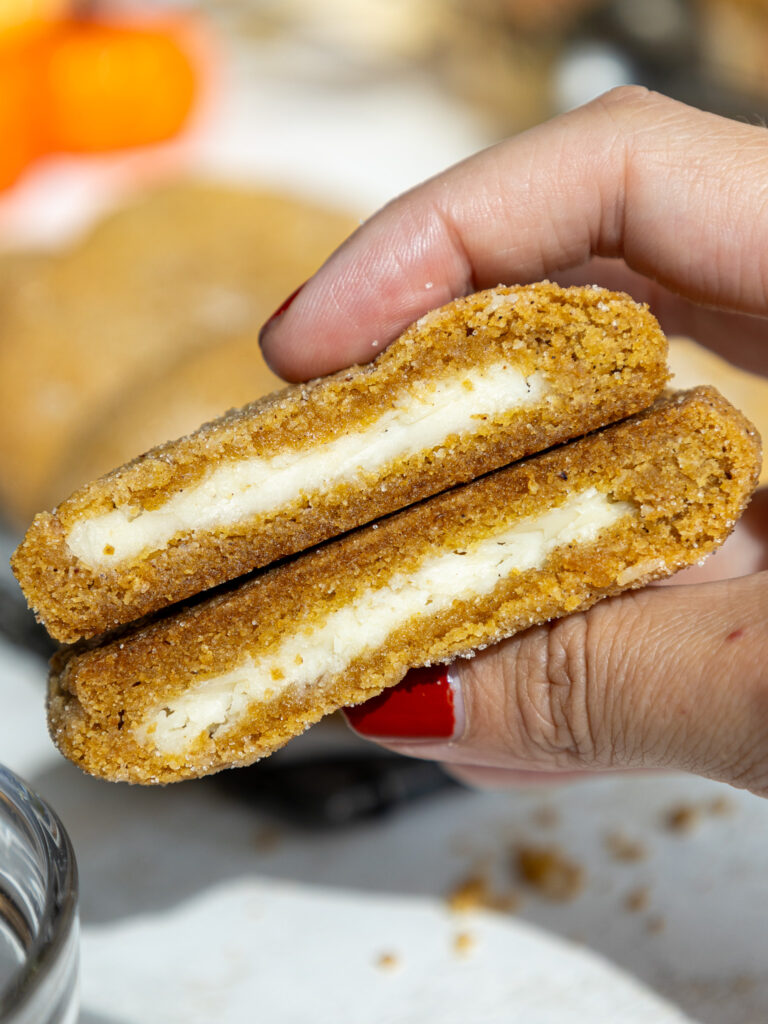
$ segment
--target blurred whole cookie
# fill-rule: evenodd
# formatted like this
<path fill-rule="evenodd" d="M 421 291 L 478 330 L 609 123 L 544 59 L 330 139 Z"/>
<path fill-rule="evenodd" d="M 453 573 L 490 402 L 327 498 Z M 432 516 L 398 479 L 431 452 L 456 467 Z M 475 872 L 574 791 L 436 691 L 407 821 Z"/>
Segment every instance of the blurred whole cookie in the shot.
<path fill-rule="evenodd" d="M 256 332 L 225 338 L 182 355 L 150 379 L 139 382 L 123 395 L 115 410 L 90 423 L 62 461 L 58 474 L 54 478 L 56 492 L 67 495 L 85 481 L 97 477 L 166 439 L 183 436 L 199 427 L 200 423 L 215 418 L 230 408 L 242 406 L 256 397 L 272 392 L 285 384 L 267 366 L 262 356 Z"/>
<path fill-rule="evenodd" d="M 57 255 L 5 254 L 0 263 L 0 510 L 7 521 L 21 523 L 39 509 L 65 497 L 69 489 L 107 466 L 97 451 L 102 442 L 116 463 L 143 445 L 150 446 L 275 387 L 275 380 L 261 361 L 256 342 L 258 327 L 288 293 L 307 277 L 358 223 L 355 217 L 268 191 L 186 181 L 156 189 L 100 222 L 74 247 Z M 121 447 L 119 424 L 141 423 L 141 433 Z M 234 366 L 213 368 L 216 350 L 233 353 Z M 191 367 L 199 362 L 199 378 Z"/>

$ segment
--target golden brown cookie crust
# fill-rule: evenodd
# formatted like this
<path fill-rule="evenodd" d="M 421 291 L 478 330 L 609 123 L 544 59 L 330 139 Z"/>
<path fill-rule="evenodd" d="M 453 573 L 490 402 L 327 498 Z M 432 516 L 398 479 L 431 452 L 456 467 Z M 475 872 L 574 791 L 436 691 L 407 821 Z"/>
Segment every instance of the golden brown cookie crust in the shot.
<path fill-rule="evenodd" d="M 14 557 L 12 566 L 35 613 L 55 638 L 67 642 L 99 634 L 298 551 L 505 464 L 639 411 L 651 403 L 666 383 L 666 341 L 650 311 L 626 296 L 593 287 L 565 289 L 546 282 L 537 285 L 496 289 L 460 299 L 423 317 L 374 361 L 306 384 L 293 386 L 206 425 L 192 435 L 161 446 L 78 491 L 54 511 L 38 515 Z M 525 374 L 543 373 L 551 389 L 538 403 L 492 417 L 475 431 L 451 436 L 441 448 L 392 460 L 379 472 L 307 492 L 274 513 L 261 513 L 229 527 L 179 533 L 167 547 L 98 572 L 69 553 L 66 532 L 81 519 L 120 507 L 151 510 L 222 463 L 301 450 L 333 441 L 353 429 L 364 429 L 393 407 L 394 398 L 446 374 L 495 364 L 500 358 Z"/>
<path fill-rule="evenodd" d="M 147 783 L 173 781 L 248 763 L 265 756 L 333 709 L 362 701 L 399 681 L 410 667 L 449 660 L 555 617 L 585 609 L 600 599 L 641 585 L 699 561 L 726 538 L 748 501 L 757 479 L 761 458 L 759 438 L 751 424 L 710 387 L 666 398 L 646 413 L 433 498 L 260 573 L 194 605 L 97 647 L 65 650 L 54 662 L 48 716 L 53 739 L 64 753 L 87 771 L 110 779 Z M 151 711 L 184 693 L 197 682 L 229 670 L 246 656 L 256 657 L 371 588 L 384 585 L 394 572 L 408 573 L 430 553 L 454 549 L 560 504 L 589 487 L 617 501 L 630 502 L 637 512 L 606 528 L 590 543 L 557 547 L 542 568 L 511 573 L 482 598 L 457 599 L 450 608 L 413 618 L 335 676 L 326 677 L 304 692 L 287 691 L 249 707 L 246 721 L 208 736 L 205 732 L 180 755 L 163 755 L 137 741 L 135 730 Z"/>

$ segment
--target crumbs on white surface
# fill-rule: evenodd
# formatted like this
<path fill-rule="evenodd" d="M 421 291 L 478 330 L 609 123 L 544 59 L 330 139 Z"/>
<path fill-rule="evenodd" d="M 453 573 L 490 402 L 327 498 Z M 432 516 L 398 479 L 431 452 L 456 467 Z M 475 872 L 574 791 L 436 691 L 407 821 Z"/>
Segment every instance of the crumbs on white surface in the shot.
<path fill-rule="evenodd" d="M 535 808 L 532 813 L 532 818 L 536 826 L 546 829 L 555 828 L 560 824 L 560 815 L 558 809 L 549 804 L 545 804 Z"/>
<path fill-rule="evenodd" d="M 460 957 L 465 957 L 474 951 L 477 946 L 477 938 L 473 933 L 466 931 L 462 931 L 455 935 L 453 941 L 453 950 L 456 955 Z"/>
<path fill-rule="evenodd" d="M 648 855 L 648 847 L 639 840 L 631 837 L 619 830 L 606 834 L 604 843 L 606 850 L 614 860 L 627 863 L 638 862 L 646 859 Z"/>
<path fill-rule="evenodd" d="M 677 805 L 666 812 L 664 818 L 664 823 L 667 830 L 680 835 L 692 833 L 700 824 L 702 815 L 702 809 L 699 805 L 685 803 Z"/>
<path fill-rule="evenodd" d="M 495 911 L 505 913 L 515 912 L 519 906 L 519 896 L 514 890 L 498 891 L 487 873 L 474 871 L 456 883 L 445 897 L 449 911 L 460 915 L 482 911 Z"/>
<path fill-rule="evenodd" d="M 663 818 L 664 825 L 667 830 L 681 835 L 691 833 L 700 826 L 704 816 L 721 817 L 732 812 L 734 808 L 733 803 L 724 795 L 707 801 L 701 802 L 681 803 L 667 809 Z"/>
<path fill-rule="evenodd" d="M 586 873 L 584 867 L 567 856 L 556 846 L 543 847 L 530 845 L 522 845 L 515 852 L 515 861 L 517 874 L 525 883 L 546 899 L 557 902 L 571 901 L 580 894 L 586 882 Z"/>
<path fill-rule="evenodd" d="M 401 968 L 402 964 L 400 956 L 393 952 L 383 952 L 376 958 L 375 965 L 378 969 L 387 972 L 393 972 Z"/>
<path fill-rule="evenodd" d="M 635 888 L 629 891 L 624 898 L 624 909 L 630 913 L 637 913 L 647 910 L 650 903 L 650 896 L 651 892 L 649 886 L 643 885 Z"/>
<path fill-rule="evenodd" d="M 735 809 L 735 803 L 725 795 L 720 795 L 707 802 L 705 806 L 707 813 L 718 817 L 732 814 Z"/>

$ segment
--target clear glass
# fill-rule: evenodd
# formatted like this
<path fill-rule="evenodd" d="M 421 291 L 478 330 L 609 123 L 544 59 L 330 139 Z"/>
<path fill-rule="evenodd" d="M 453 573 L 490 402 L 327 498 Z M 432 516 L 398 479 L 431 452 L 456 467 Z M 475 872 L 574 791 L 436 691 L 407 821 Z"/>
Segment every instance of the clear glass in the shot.
<path fill-rule="evenodd" d="M 0 1024 L 76 1024 L 79 1002 L 79 933 L 77 903 L 77 868 L 71 843 L 58 817 L 24 782 L 0 765 Z"/>

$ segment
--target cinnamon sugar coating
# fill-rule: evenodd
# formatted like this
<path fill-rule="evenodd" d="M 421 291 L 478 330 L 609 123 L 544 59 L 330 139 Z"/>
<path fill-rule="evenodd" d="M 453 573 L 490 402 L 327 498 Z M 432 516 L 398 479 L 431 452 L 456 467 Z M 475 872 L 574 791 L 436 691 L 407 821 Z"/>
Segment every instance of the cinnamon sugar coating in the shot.
<path fill-rule="evenodd" d="M 88 772 L 110 779 L 144 783 L 171 782 L 258 760 L 337 707 L 358 703 L 399 682 L 410 667 L 446 661 L 493 643 L 537 623 L 587 608 L 602 598 L 643 585 L 699 561 L 725 539 L 750 498 L 760 468 L 760 441 L 752 425 L 712 388 L 701 388 L 662 399 L 649 411 L 571 443 L 497 471 L 242 580 L 197 603 L 98 646 L 65 649 L 54 662 L 50 686 L 49 719 L 52 736 L 64 754 Z M 462 548 L 563 503 L 590 487 L 614 501 L 629 502 L 635 511 L 602 530 L 591 542 L 559 545 L 540 568 L 509 572 L 488 594 L 458 596 L 451 606 L 430 614 L 429 607 L 391 631 L 384 642 L 365 650 L 340 673 L 327 674 L 302 690 L 290 686 L 273 698 L 253 702 L 242 718 L 219 729 L 202 732 L 179 753 L 161 754 L 139 731 L 147 716 L 197 685 L 271 649 L 302 628 L 321 622 L 331 611 L 354 602 L 365 590 L 385 586 L 395 572 L 410 573 L 429 555 Z"/>
<path fill-rule="evenodd" d="M 517 288 L 502 287 L 460 299 L 423 317 L 372 362 L 305 384 L 292 386 L 200 428 L 196 433 L 157 448 L 73 494 L 54 511 L 38 514 L 14 557 L 12 566 L 36 615 L 56 639 L 66 642 L 96 635 L 136 619 L 525 456 L 647 408 L 667 382 L 666 341 L 649 311 L 626 296 L 593 287 L 565 289 L 546 282 Z M 394 458 L 375 471 L 305 491 L 278 508 L 223 526 L 187 530 L 174 536 L 166 546 L 109 567 L 94 569 L 73 555 L 67 545 L 68 531 L 78 522 L 121 507 L 134 512 L 154 509 L 222 464 L 307 450 L 371 426 L 407 394 L 419 394 L 426 384 L 452 374 L 493 365 L 501 359 L 525 375 L 542 374 L 548 389 L 538 402 L 485 418 L 472 431 L 450 435 L 441 446 Z"/>

